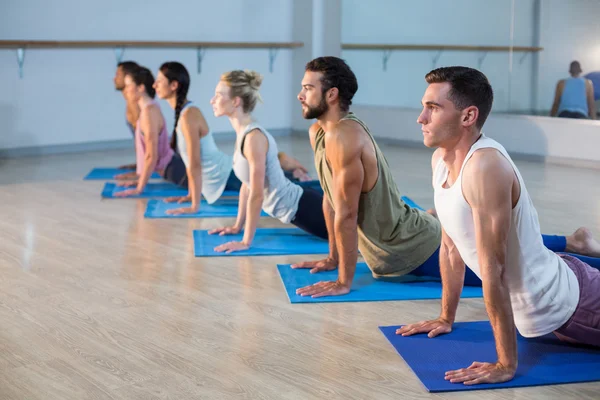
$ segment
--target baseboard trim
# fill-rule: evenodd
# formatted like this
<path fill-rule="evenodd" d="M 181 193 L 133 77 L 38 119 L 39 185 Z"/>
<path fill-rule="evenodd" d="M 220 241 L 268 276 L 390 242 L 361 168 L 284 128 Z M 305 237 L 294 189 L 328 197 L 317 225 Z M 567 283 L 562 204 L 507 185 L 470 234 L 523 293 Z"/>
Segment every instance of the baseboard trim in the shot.
<path fill-rule="evenodd" d="M 132 139 L 126 139 L 65 144 L 8 148 L 0 148 L 0 159 L 8 159 L 65 154 L 93 152 L 98 152 L 112 150 L 133 149 L 133 144 Z M 235 139 L 235 131 L 214 132 L 215 141 L 231 141 Z M 268 129 L 273 137 L 290 136 L 293 131 L 289 128 Z"/>

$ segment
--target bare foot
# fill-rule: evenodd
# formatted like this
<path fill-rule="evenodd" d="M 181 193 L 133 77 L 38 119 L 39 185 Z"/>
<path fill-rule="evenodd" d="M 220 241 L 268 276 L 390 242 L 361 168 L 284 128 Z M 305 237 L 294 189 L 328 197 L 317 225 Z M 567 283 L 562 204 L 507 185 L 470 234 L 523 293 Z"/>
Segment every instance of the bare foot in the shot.
<path fill-rule="evenodd" d="M 575 231 L 572 235 L 566 237 L 567 240 L 566 251 L 567 252 L 583 255 L 591 257 L 600 257 L 600 242 L 594 239 L 590 231 L 586 227 L 581 227 Z"/>

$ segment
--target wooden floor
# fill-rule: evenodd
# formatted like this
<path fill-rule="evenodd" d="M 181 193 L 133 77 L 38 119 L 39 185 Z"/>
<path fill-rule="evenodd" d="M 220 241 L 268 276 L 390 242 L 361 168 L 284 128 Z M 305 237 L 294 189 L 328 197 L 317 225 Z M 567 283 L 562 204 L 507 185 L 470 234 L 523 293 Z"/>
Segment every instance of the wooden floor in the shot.
<path fill-rule="evenodd" d="M 379 331 L 377 326 L 407 323 L 439 315 L 439 301 L 351 303 L 290 305 L 276 270 L 276 263 L 301 261 L 308 257 L 194 258 L 191 231 L 196 228 L 206 229 L 233 222 L 225 219 L 144 220 L 145 200 L 100 200 L 101 181 L 83 181 L 82 176 L 94 166 L 111 166 L 133 161 L 130 151 L 25 158 L 0 161 L 0 380 L 0 399 L 131 399 L 567 399 L 599 399 L 600 383 L 430 395 Z M 597 171 L 519 162 L 520 167 L 539 213 L 544 233 L 568 234 L 583 224 L 600 236 L 600 179 Z M 385 152 L 402 192 L 428 208 L 433 205 L 428 150 L 384 146 Z M 469 299 L 460 303 L 457 321 L 487 319 L 481 299 Z M 314 169 L 307 140 L 284 138 L 278 144 Z M 275 221 L 263 218 L 259 226 L 283 226 Z"/>

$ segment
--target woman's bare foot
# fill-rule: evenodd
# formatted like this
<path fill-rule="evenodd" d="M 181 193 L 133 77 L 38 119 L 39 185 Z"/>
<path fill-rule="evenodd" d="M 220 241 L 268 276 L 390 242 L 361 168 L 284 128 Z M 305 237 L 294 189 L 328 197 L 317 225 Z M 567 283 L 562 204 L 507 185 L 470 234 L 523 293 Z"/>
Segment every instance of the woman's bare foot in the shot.
<path fill-rule="evenodd" d="M 580 227 L 571 235 L 566 237 L 567 240 L 566 251 L 567 252 L 583 255 L 596 258 L 600 257 L 600 242 L 594 239 L 591 233 L 588 229 L 584 227 Z"/>

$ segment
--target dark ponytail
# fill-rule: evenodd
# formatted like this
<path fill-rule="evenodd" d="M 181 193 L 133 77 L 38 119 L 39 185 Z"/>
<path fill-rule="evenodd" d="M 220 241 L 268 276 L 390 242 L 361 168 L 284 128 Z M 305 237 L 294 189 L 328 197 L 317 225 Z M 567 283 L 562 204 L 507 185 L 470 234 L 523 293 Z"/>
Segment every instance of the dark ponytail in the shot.
<path fill-rule="evenodd" d="M 144 67 L 139 66 L 139 67 L 133 69 L 131 72 L 127 73 L 132 79 L 136 85 L 144 85 L 146 93 L 152 98 L 155 99 L 155 89 L 153 88 L 154 82 L 154 78 L 151 71 Z"/>
<path fill-rule="evenodd" d="M 186 68 L 180 62 L 165 62 L 160 68 L 161 73 L 165 76 L 170 84 L 174 81 L 178 82 L 178 86 L 176 90 L 176 95 L 175 118 L 170 145 L 173 150 L 177 151 L 177 138 L 176 131 L 182 109 L 185 105 L 184 103 L 187 97 L 190 84 L 190 77 Z"/>

